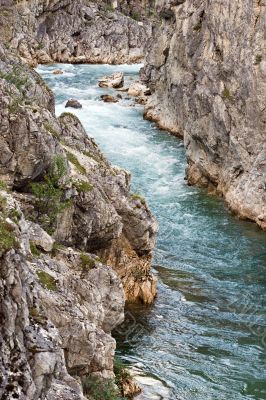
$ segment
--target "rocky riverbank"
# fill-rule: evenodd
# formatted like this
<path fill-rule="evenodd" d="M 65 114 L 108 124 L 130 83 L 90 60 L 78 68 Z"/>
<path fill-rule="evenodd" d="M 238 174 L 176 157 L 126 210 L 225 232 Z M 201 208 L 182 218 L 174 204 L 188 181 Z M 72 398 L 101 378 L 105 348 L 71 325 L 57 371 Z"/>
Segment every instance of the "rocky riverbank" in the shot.
<path fill-rule="evenodd" d="M 235 2 L 228 1 L 218 2 L 184 0 L 176 1 L 156 1 L 157 11 L 161 18 L 161 26 L 155 27 L 153 37 L 149 42 L 145 67 L 142 73 L 142 79 L 149 86 L 153 93 L 144 109 L 146 118 L 155 121 L 160 127 L 184 138 L 188 162 L 187 177 L 189 184 L 207 187 L 211 191 L 222 195 L 230 208 L 240 217 L 254 221 L 262 228 L 266 229 L 266 195 L 265 178 L 266 174 L 265 105 L 266 98 L 265 17 L 266 9 L 263 1 L 251 2 L 247 1 Z"/>
<path fill-rule="evenodd" d="M 113 362 L 115 341 L 111 336 L 112 329 L 123 320 L 125 300 L 151 303 L 156 293 L 156 282 L 150 272 L 151 253 L 155 243 L 157 224 L 146 203 L 130 193 L 130 173 L 110 164 L 92 139 L 88 137 L 78 119 L 72 113 L 65 113 L 56 119 L 53 94 L 39 75 L 25 64 L 5 46 L 0 46 L 1 121 L 0 198 L 0 246 L 1 266 L 0 311 L 2 316 L 0 366 L 2 378 L 0 386 L 0 398 L 40 399 L 83 399 L 81 382 L 88 377 L 113 379 Z"/>

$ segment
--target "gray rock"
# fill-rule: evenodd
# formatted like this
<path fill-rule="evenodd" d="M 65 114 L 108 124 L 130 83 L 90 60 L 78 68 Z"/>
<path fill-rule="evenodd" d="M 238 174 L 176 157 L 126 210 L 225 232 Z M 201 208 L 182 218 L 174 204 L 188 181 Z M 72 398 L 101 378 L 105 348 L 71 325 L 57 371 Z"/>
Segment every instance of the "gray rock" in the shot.
<path fill-rule="evenodd" d="M 65 106 L 65 108 L 69 108 L 68 107 L 76 109 L 81 109 L 82 107 L 81 103 L 78 101 L 74 99 L 69 99 L 71 100 L 68 100 Z"/>
<path fill-rule="evenodd" d="M 144 48 L 151 31 L 151 25 L 149 21 L 150 1 L 137 0 L 133 6 L 124 1 L 119 1 L 116 10 L 111 8 L 108 0 L 99 2 L 82 0 L 73 1 L 67 0 L 56 0 L 49 2 L 42 0 L 37 0 L 33 2 L 23 2 L 7 4 L 9 11 L 8 17 L 4 14 L 0 14 L 0 38 L 10 43 L 12 47 L 18 50 L 23 58 L 33 65 L 40 63 L 62 62 L 83 63 L 105 63 L 118 64 L 142 61 L 144 54 Z M 141 23 L 137 19 L 143 19 L 145 24 Z"/>
<path fill-rule="evenodd" d="M 28 230 L 29 240 L 38 248 L 40 248 L 46 252 L 51 252 L 53 248 L 54 240 L 52 237 L 37 224 L 30 222 L 28 225 Z"/>
<path fill-rule="evenodd" d="M 28 225 L 20 211 L 19 223 L 16 219 L 12 222 L 18 227 L 14 232 L 18 246 L 5 252 L 1 259 L 0 282 L 0 309 L 1 315 L 0 338 L 0 369 L 1 373 L 0 396 L 8 399 L 17 398 L 32 400 L 49 396 L 50 391 L 56 382 L 73 395 L 68 400 L 84 400 L 79 383 L 67 373 L 61 338 L 57 328 L 48 320 L 45 309 L 40 298 L 40 294 L 43 289 L 39 284 L 33 266 L 27 257 L 29 245 L 28 238 Z M 6 194 L 2 191 L 1 195 L 7 198 L 7 207 L 4 212 L 9 214 L 12 219 L 19 211 L 19 207 L 10 194 Z"/>
<path fill-rule="evenodd" d="M 256 222 L 261 228 L 266 228 L 266 191 L 264 183 L 266 174 L 265 107 L 266 98 L 265 59 L 265 8 L 262 3 L 241 1 L 237 2 L 224 1 L 219 3 L 199 0 L 191 0 L 172 2 L 158 0 L 157 5 L 158 11 L 168 9 L 175 14 L 176 21 L 164 19 L 160 28 L 154 30 L 154 37 L 149 43 L 145 67 L 142 73 L 142 79 L 151 89 L 153 93 L 145 108 L 145 117 L 154 121 L 161 127 L 183 137 L 188 160 L 187 177 L 189 183 L 204 186 L 223 195 L 230 208 L 242 218 L 247 218 Z"/>

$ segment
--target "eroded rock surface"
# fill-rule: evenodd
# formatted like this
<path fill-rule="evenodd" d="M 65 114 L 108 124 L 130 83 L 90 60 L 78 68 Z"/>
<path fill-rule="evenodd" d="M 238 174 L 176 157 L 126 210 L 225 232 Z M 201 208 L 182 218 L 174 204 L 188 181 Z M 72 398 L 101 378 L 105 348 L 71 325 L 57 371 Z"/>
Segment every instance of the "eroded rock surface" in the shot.
<path fill-rule="evenodd" d="M 107 0 L 98 2 L 92 1 L 78 0 L 74 2 L 70 0 L 36 0 L 28 2 L 19 2 L 11 0 L 1 5 L 0 20 L 0 33 L 1 39 L 10 44 L 11 48 L 17 49 L 22 57 L 34 66 L 38 63 L 63 62 L 78 63 L 109 63 L 113 64 L 137 62 L 144 58 L 144 49 L 147 39 L 151 35 L 150 14 L 150 2 L 136 1 L 134 7 L 123 1 L 113 3 Z"/>
<path fill-rule="evenodd" d="M 231 209 L 241 217 L 256 221 L 259 226 L 266 229 L 266 188 L 265 184 L 266 168 L 266 113 L 265 109 L 266 95 L 266 58 L 265 31 L 266 9 L 264 1 L 252 1 L 244 0 L 240 2 L 191 0 L 179 1 L 158 0 L 155 5 L 162 20 L 162 25 L 154 31 L 154 36 L 150 42 L 144 71 L 141 78 L 152 90 L 153 94 L 149 99 L 145 112 L 147 118 L 155 121 L 163 128 L 183 137 L 188 159 L 187 177 L 189 183 L 208 187 L 222 194 Z"/>

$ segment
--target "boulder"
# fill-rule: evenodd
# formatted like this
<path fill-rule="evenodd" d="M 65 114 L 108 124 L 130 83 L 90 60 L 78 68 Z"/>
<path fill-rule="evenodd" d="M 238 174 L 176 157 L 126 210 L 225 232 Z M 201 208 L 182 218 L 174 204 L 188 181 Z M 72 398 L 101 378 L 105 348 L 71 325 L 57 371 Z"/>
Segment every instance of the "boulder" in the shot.
<path fill-rule="evenodd" d="M 108 87 L 118 89 L 118 88 L 122 88 L 124 84 L 124 74 L 121 72 L 117 73 L 116 73 L 109 76 L 105 76 L 99 79 L 99 87 L 105 88 Z"/>
<path fill-rule="evenodd" d="M 135 103 L 138 104 L 142 105 L 146 105 L 147 101 L 147 97 L 138 97 L 135 99 Z"/>
<path fill-rule="evenodd" d="M 116 98 L 113 96 L 106 94 L 101 96 L 101 100 L 107 103 L 116 103 L 118 102 L 118 98 Z"/>
<path fill-rule="evenodd" d="M 81 109 L 82 107 L 81 103 L 78 101 L 74 99 L 69 99 L 71 100 L 68 100 L 65 106 L 65 108 L 69 108 L 68 107 L 77 109 Z"/>
<path fill-rule="evenodd" d="M 55 241 L 52 237 L 37 224 L 29 221 L 28 228 L 29 239 L 36 247 L 40 248 L 46 252 L 48 252 L 52 251 L 53 245 Z"/>

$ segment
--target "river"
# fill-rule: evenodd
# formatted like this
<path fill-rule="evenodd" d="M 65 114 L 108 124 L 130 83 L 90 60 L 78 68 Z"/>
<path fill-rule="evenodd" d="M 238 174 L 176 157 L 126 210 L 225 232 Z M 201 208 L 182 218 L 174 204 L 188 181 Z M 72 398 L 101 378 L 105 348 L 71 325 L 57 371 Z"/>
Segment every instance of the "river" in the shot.
<path fill-rule="evenodd" d="M 132 172 L 132 190 L 145 196 L 160 225 L 157 246 L 154 253 L 153 268 L 159 280 L 158 297 L 153 307 L 135 307 L 127 312 L 127 323 L 116 333 L 118 344 L 118 353 L 128 364 L 161 381 L 170 392 L 160 398 L 190 400 L 225 400 L 266 399 L 266 290 L 266 234 L 259 230 L 255 224 L 238 220 L 230 214 L 221 199 L 206 194 L 205 190 L 188 186 L 184 180 L 186 163 L 184 149 L 181 141 L 165 132 L 160 131 L 150 122 L 143 120 L 141 106 L 132 107 L 132 99 L 124 99 L 114 105 L 100 101 L 100 95 L 114 91 L 97 88 L 97 79 L 106 74 L 123 71 L 128 82 L 135 78 L 141 66 L 73 65 L 57 65 L 37 68 L 56 95 L 56 111 L 58 115 L 63 112 L 66 100 L 73 97 L 80 101 L 84 107 L 80 110 L 72 110 L 81 120 L 89 135 L 93 137 L 113 164 L 123 167 Z M 59 68 L 65 72 L 61 75 L 53 75 L 51 71 Z"/>

